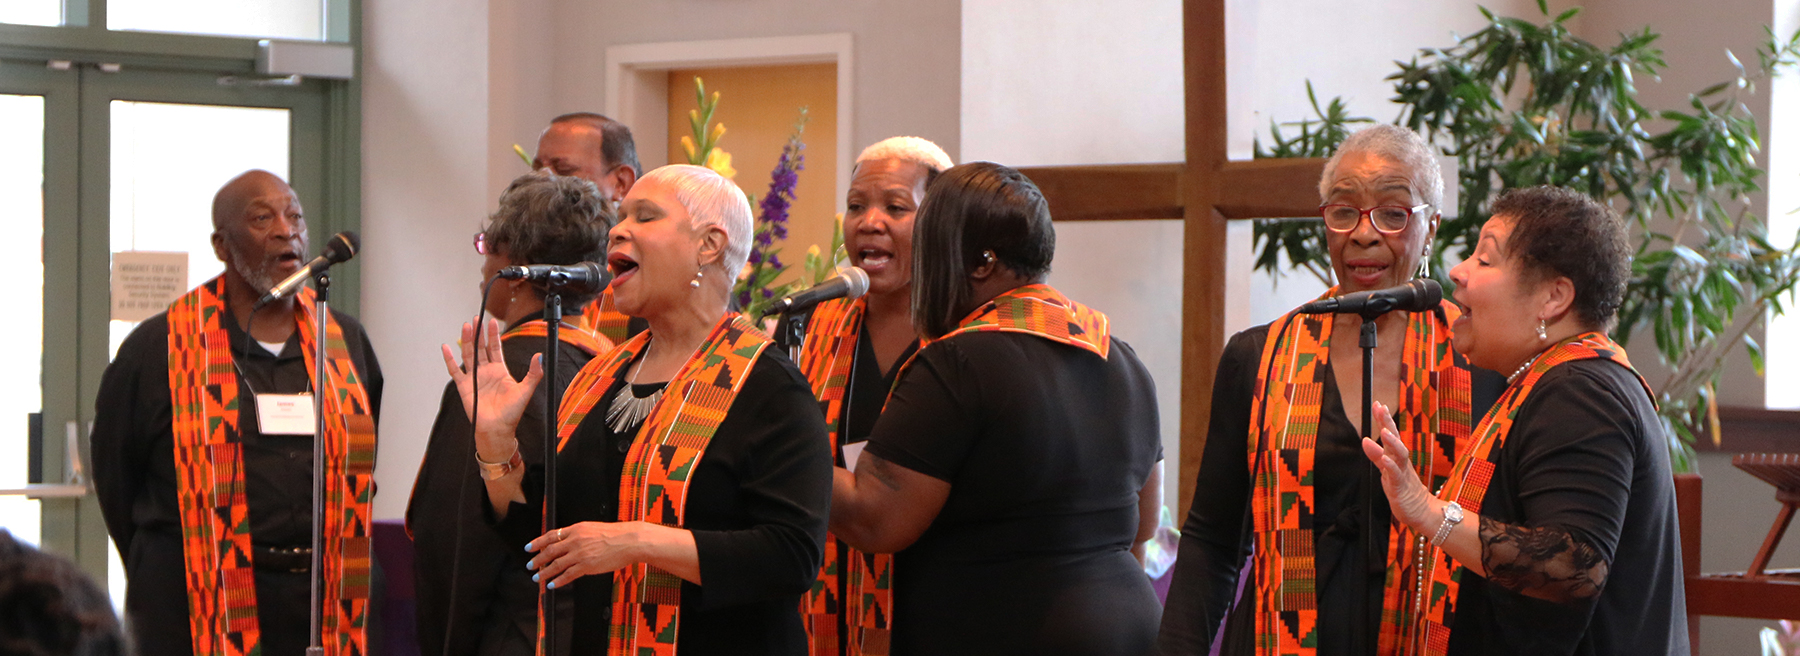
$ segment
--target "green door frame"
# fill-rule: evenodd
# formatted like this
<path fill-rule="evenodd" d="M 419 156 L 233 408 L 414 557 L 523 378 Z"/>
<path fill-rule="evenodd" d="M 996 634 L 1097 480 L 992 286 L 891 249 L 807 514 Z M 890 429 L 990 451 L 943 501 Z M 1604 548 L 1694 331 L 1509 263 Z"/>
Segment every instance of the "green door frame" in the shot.
<path fill-rule="evenodd" d="M 226 86 L 216 80 L 225 74 L 253 80 L 258 39 L 105 30 L 105 0 L 65 0 L 66 27 L 46 27 L 0 24 L 0 92 L 46 97 L 44 217 L 45 313 L 44 422 L 46 438 L 40 455 L 46 472 L 61 472 L 65 460 L 63 426 L 78 421 L 83 451 L 101 376 L 108 362 L 110 305 L 110 101 L 121 100 L 291 108 L 291 181 L 306 208 L 314 243 L 340 230 L 360 230 L 360 83 L 356 80 L 305 80 L 297 87 Z M 74 558 L 85 572 L 104 582 L 107 572 L 109 541 L 92 492 L 82 499 L 43 499 L 43 548 Z M 358 46 L 361 28 L 361 0 L 327 1 L 327 40 Z M 332 308 L 356 314 L 360 305 L 360 266 L 354 261 L 334 269 Z M 100 73 L 95 64 L 118 64 L 119 73 Z M 72 62 L 68 70 L 53 70 L 45 64 L 52 61 Z"/>

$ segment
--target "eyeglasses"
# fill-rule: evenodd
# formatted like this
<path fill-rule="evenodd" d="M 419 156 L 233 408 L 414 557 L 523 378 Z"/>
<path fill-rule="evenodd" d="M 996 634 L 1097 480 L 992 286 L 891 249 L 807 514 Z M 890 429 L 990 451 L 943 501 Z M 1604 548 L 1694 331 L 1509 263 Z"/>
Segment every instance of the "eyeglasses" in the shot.
<path fill-rule="evenodd" d="M 488 254 L 487 240 L 485 231 L 474 234 L 473 243 L 476 253 L 484 255 Z"/>
<path fill-rule="evenodd" d="M 1427 203 L 1408 208 L 1400 206 L 1379 206 L 1367 209 L 1363 209 L 1347 204 L 1327 204 L 1321 206 L 1319 210 L 1327 228 L 1339 232 L 1349 232 L 1356 229 L 1363 217 L 1369 217 L 1376 230 L 1384 234 L 1393 234 L 1405 230 L 1413 216 L 1429 207 Z"/>

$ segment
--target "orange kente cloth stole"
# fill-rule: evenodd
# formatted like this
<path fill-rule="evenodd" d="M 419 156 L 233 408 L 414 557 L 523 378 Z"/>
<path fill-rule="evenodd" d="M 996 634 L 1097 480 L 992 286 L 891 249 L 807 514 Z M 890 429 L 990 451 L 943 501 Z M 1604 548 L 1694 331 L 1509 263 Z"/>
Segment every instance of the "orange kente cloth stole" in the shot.
<path fill-rule="evenodd" d="M 802 599 L 801 613 L 808 635 L 810 655 L 817 656 L 884 656 L 889 653 L 892 615 L 892 554 L 868 554 L 846 546 L 833 535 L 827 534 L 822 564 L 812 588 Z M 841 426 L 867 301 L 838 299 L 819 304 L 812 312 L 798 366 L 809 381 L 824 413 L 834 455 L 842 448 Z M 849 637 L 840 644 L 840 619 L 855 618 L 842 626 Z"/>
<path fill-rule="evenodd" d="M 169 309 L 169 366 L 175 453 L 191 631 L 195 656 L 257 656 L 261 650 L 239 420 L 238 378 L 224 321 L 231 320 L 224 301 L 225 283 L 221 275 L 178 299 Z M 325 507 L 322 563 L 325 589 L 322 623 L 324 653 L 336 656 L 360 656 L 368 652 L 366 632 L 370 578 L 370 506 L 376 441 L 369 400 L 336 320 L 327 320 L 327 388 L 324 392 Z M 316 340 L 311 289 L 298 294 L 295 317 L 309 370 L 315 365 Z"/>
<path fill-rule="evenodd" d="M 933 342 L 945 340 L 960 334 L 975 332 L 1013 332 L 1033 335 L 1086 350 L 1107 359 L 1110 352 L 1110 322 L 1106 315 L 1073 301 L 1049 285 L 1033 284 L 1015 288 L 999 295 L 983 304 L 960 322 L 959 327 Z"/>
<path fill-rule="evenodd" d="M 616 309 L 613 294 L 609 287 L 587 305 L 579 315 L 564 317 L 568 322 L 590 335 L 605 339 L 611 344 L 621 343 L 627 338 L 628 326 L 630 317 L 621 313 Z"/>
<path fill-rule="evenodd" d="M 1471 518 L 1480 514 L 1483 500 L 1496 470 L 1503 446 L 1519 410 L 1543 375 L 1558 365 L 1579 360 L 1604 359 L 1617 363 L 1632 372 L 1651 399 L 1656 398 L 1649 385 L 1629 362 L 1624 348 L 1601 332 L 1588 332 L 1562 341 L 1540 354 L 1523 376 L 1507 388 L 1474 430 L 1474 437 L 1469 449 L 1460 455 L 1447 481 L 1438 495 L 1439 499 L 1457 501 Z M 1412 625 L 1406 635 L 1406 653 L 1439 656 L 1447 652 L 1462 577 L 1473 574 L 1434 546 L 1425 550 L 1425 571 L 1429 573 L 1429 583 L 1420 582 L 1418 586 L 1430 592 L 1422 597 L 1423 620 Z"/>
<path fill-rule="evenodd" d="M 760 354 L 772 341 L 741 315 L 728 312 L 668 384 L 664 394 L 638 432 L 625 461 L 620 483 L 618 521 L 646 521 L 669 526 L 684 526 L 686 492 L 690 477 Z M 682 580 L 670 573 L 639 562 L 614 572 L 609 653 L 636 656 L 672 656 L 676 653 Z M 648 345 L 652 336 L 647 330 L 587 364 L 575 375 L 558 410 L 558 452 L 565 448 L 574 432 L 631 363 Z M 546 640 L 540 615 L 538 652 L 541 656 Z"/>
<path fill-rule="evenodd" d="M 1311 656 L 1318 649 L 1314 510 L 1315 458 L 1334 316 L 1290 314 L 1272 324 L 1260 361 L 1251 407 L 1248 466 L 1252 473 L 1253 561 L 1256 653 L 1260 656 Z M 1410 313 L 1402 351 L 1400 399 L 1393 418 L 1412 455 L 1412 466 L 1433 489 L 1443 481 L 1457 455 L 1465 452 L 1471 427 L 1470 372 L 1450 347 L 1450 324 L 1460 313 L 1448 302 L 1434 312 Z M 1417 578 L 1419 545 L 1427 538 L 1390 524 L 1378 654 L 1391 654 L 1402 627 L 1412 623 L 1407 596 L 1414 588 L 1402 584 Z"/>
<path fill-rule="evenodd" d="M 566 321 L 558 332 L 559 342 L 575 347 L 592 356 L 599 356 L 613 349 L 615 343 L 607 337 L 596 335 L 590 331 L 571 327 Z M 505 332 L 502 336 L 502 341 L 518 337 L 548 337 L 548 325 L 545 320 L 539 319 L 515 326 Z"/>

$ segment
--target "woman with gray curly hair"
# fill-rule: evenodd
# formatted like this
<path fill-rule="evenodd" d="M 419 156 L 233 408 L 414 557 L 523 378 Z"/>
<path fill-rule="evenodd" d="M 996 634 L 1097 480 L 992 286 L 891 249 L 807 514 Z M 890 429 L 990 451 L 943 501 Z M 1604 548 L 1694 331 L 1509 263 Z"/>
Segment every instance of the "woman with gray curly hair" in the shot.
<path fill-rule="evenodd" d="M 1382 653 L 1415 614 L 1420 550 L 1427 538 L 1392 523 L 1388 503 L 1366 484 L 1370 468 L 1360 448 L 1364 388 L 1358 335 L 1363 319 L 1355 314 L 1313 315 L 1297 311 L 1232 336 L 1221 355 L 1214 382 L 1207 438 L 1157 640 L 1159 654 L 1293 654 L 1301 656 Z M 1350 135 L 1328 162 L 1319 181 L 1320 208 L 1331 265 L 1338 283 L 1325 296 L 1386 289 L 1423 277 L 1439 221 L 1444 183 L 1433 146 L 1414 131 L 1394 125 L 1374 125 Z M 1402 417 L 1400 438 L 1419 455 L 1427 479 L 1441 479 L 1467 447 L 1470 423 L 1491 405 L 1502 384 L 1497 375 L 1472 366 L 1448 347 L 1458 308 L 1446 301 L 1426 312 L 1390 312 L 1375 319 L 1376 337 L 1369 394 Z"/>
<path fill-rule="evenodd" d="M 529 656 L 534 645 L 537 620 L 537 589 L 525 567 L 528 556 L 487 527 L 482 508 L 487 503 L 474 450 L 473 430 L 453 384 L 446 388 L 406 514 L 415 552 L 414 582 L 417 593 L 417 630 L 423 654 L 474 656 Z M 543 353 L 547 344 L 543 289 L 528 281 L 495 279 L 496 272 L 507 266 L 537 264 L 566 265 L 601 259 L 606 227 L 615 221 L 611 206 L 591 182 L 575 177 L 533 173 L 518 177 L 502 195 L 484 230 L 475 235 L 475 251 L 483 256 L 482 287 L 492 285 L 484 311 L 506 325 L 500 337 L 505 364 L 514 376 L 524 376 L 534 354 Z M 613 345 L 572 327 L 578 316 L 568 319 L 558 334 L 565 347 L 559 350 L 559 371 L 574 372 Z M 541 467 L 545 388 L 538 388 L 515 430 L 522 462 Z M 588 298 L 565 298 L 565 307 L 578 312 Z"/>
<path fill-rule="evenodd" d="M 558 413 L 557 514 L 544 517 L 542 468 L 524 465 L 517 454 L 519 422 L 543 373 L 535 360 L 521 381 L 500 364 L 503 349 L 491 337 L 476 345 L 471 324 L 463 328 L 461 367 L 449 344 L 443 354 L 467 410 L 478 392 L 483 399 L 475 424 L 477 457 L 485 463 L 506 463 L 489 474 L 487 507 L 501 536 L 535 556 L 525 565 L 558 606 L 558 653 L 607 649 L 610 653 L 745 654 L 805 654 L 806 640 L 799 614 L 800 595 L 811 587 L 823 547 L 832 463 L 824 423 L 806 380 L 769 338 L 727 307 L 731 285 L 748 257 L 752 227 L 748 201 L 733 183 L 702 167 L 678 165 L 660 168 L 639 179 L 622 204 L 623 220 L 611 230 L 607 259 L 618 309 L 647 321 L 649 328 L 581 369 L 570 384 Z"/>

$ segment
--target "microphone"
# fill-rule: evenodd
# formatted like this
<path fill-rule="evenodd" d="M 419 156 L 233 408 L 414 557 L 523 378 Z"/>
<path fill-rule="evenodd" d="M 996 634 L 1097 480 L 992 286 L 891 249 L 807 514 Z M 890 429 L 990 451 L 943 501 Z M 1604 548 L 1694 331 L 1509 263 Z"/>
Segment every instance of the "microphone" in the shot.
<path fill-rule="evenodd" d="M 775 302 L 764 311 L 763 316 L 794 312 L 811 308 L 824 301 L 841 298 L 855 299 L 865 294 L 869 288 L 868 274 L 858 267 L 848 267 L 839 271 L 837 275 L 809 288 L 785 297 Z"/>
<path fill-rule="evenodd" d="M 295 292 L 312 276 L 329 268 L 334 265 L 351 259 L 360 250 L 360 239 L 355 231 L 345 231 L 333 235 L 327 242 L 322 253 L 293 274 L 276 285 L 253 305 L 252 313 Z"/>
<path fill-rule="evenodd" d="M 1318 300 L 1303 305 L 1298 311 L 1304 314 L 1356 314 L 1371 318 L 1396 310 L 1419 312 L 1431 310 L 1439 305 L 1442 297 L 1442 287 L 1434 280 L 1421 278 L 1410 281 L 1406 284 L 1385 289 L 1352 293 Z"/>
<path fill-rule="evenodd" d="M 569 295 L 579 296 L 598 293 L 605 289 L 613 276 L 606 268 L 592 261 L 582 261 L 572 265 L 558 265 L 540 264 L 504 267 L 496 273 L 496 278 L 516 280 L 521 279 L 541 284 L 554 291 Z"/>

